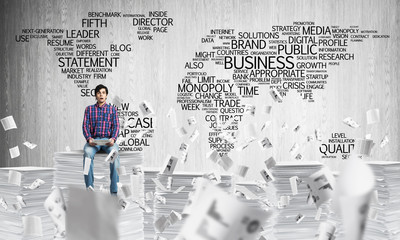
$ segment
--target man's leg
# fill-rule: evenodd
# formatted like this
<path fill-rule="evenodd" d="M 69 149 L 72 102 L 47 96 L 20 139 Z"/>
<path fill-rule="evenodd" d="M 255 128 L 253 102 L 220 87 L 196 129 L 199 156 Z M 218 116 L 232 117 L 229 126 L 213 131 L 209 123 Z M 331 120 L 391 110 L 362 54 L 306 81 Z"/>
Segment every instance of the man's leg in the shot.
<path fill-rule="evenodd" d="M 90 168 L 88 174 L 89 175 L 84 175 L 84 177 L 86 188 L 87 188 L 90 186 L 94 188 L 93 165 L 93 161 L 95 154 L 99 151 L 99 147 L 97 146 L 94 147 L 89 145 L 89 143 L 86 143 L 84 147 L 83 164 L 83 169 L 85 166 L 85 158 L 87 157 L 91 159 Z"/>
<path fill-rule="evenodd" d="M 119 177 L 116 169 L 120 167 L 119 156 L 118 154 L 113 163 L 110 163 L 110 182 L 111 180 L 110 189 L 110 193 L 116 195 L 118 191 L 118 187 L 117 184 L 119 181 Z M 108 154 L 114 149 L 118 152 L 118 144 L 114 143 L 115 144 L 111 147 L 106 146 L 102 146 L 103 150 Z"/>

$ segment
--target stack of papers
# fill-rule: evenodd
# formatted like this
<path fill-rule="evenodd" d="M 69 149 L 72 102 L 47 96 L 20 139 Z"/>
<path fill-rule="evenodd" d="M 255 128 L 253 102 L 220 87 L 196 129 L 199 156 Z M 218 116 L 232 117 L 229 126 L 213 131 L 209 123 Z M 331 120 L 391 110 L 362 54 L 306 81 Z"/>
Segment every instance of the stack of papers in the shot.
<path fill-rule="evenodd" d="M 72 151 L 70 152 L 56 152 L 54 155 L 54 167 L 56 168 L 56 172 L 54 174 L 54 185 L 61 188 L 63 192 L 64 199 L 68 202 L 69 196 L 68 191 L 69 187 L 85 188 L 84 176 L 83 171 L 83 151 Z M 100 154 L 96 154 L 94 161 L 94 187 L 97 191 L 101 187 L 105 187 L 109 188 L 109 169 L 104 161 L 107 155 L 98 153 Z"/>
<path fill-rule="evenodd" d="M 120 213 L 119 208 L 119 203 L 116 198 L 108 194 L 104 194 L 99 192 L 87 191 L 85 189 L 72 187 L 69 189 L 70 199 L 66 213 L 66 221 L 67 239 L 85 239 L 100 240 L 119 239 L 118 228 L 118 218 Z M 89 204 L 83 204 L 85 203 L 91 203 Z"/>
<path fill-rule="evenodd" d="M 371 203 L 366 228 L 364 235 L 364 239 L 370 240 L 371 239 L 378 240 L 383 239 L 388 240 L 400 238 L 400 176 L 400 162 L 394 162 L 383 161 L 379 162 L 367 162 L 372 169 L 376 178 L 375 188 L 377 191 L 377 199 L 375 193 L 371 201 Z"/>
<path fill-rule="evenodd" d="M 195 191 L 192 184 L 195 180 L 193 179 L 201 178 L 203 175 L 199 173 L 175 173 L 173 174 L 159 174 L 156 179 L 164 186 L 156 186 L 156 190 L 154 204 L 154 215 L 155 221 L 169 217 L 172 210 L 179 214 L 185 215 L 183 211 L 191 193 Z M 183 219 L 172 224 L 167 224 L 166 228 L 161 232 L 156 230 L 159 236 L 169 239 L 173 239 L 178 236 L 180 230 L 184 223 L 185 219 L 184 217 Z M 221 175 L 220 183 L 215 183 L 226 192 L 230 193 L 233 192 L 234 185 L 232 183 L 232 175 Z M 172 185 L 168 186 L 168 181 L 172 181 Z M 155 224 L 157 230 L 157 221 Z"/>
<path fill-rule="evenodd" d="M 327 212 L 328 212 L 326 204 L 321 205 L 323 214 L 316 221 L 316 217 L 318 210 L 314 203 L 310 204 L 307 203 L 307 198 L 310 192 L 304 180 L 314 173 L 321 169 L 323 165 L 317 162 L 311 162 L 299 161 L 297 162 L 282 162 L 278 163 L 271 169 L 272 174 L 275 179 L 273 183 L 276 189 L 276 196 L 278 200 L 278 210 L 274 225 L 274 235 L 276 239 L 314 239 L 318 230 L 319 224 L 327 219 Z M 290 180 L 293 176 L 297 176 L 299 184 L 297 184 L 297 193 L 292 191 Z"/>
<path fill-rule="evenodd" d="M 252 182 L 237 182 L 235 188 L 236 194 L 239 200 L 245 203 L 248 207 L 256 209 L 262 209 L 267 212 L 271 213 L 272 209 L 272 203 L 276 198 L 270 194 L 275 192 L 272 186 L 260 186 L 260 183 Z M 267 239 L 273 239 L 273 222 L 271 217 L 264 222 L 262 226 L 262 231 L 260 235 Z"/>
<path fill-rule="evenodd" d="M 121 188 L 119 188 L 118 193 L 120 200 L 123 199 L 128 202 L 134 202 L 131 204 L 126 206 L 125 210 L 121 211 L 119 219 L 119 239 L 144 239 L 143 230 L 143 216 L 144 196 L 144 174 L 141 165 L 143 162 L 144 157 L 142 152 L 119 152 L 120 160 L 120 167 L 125 167 L 126 171 L 126 175 L 119 175 L 119 182 L 124 186 L 129 186 L 132 192 L 132 197 L 126 196 Z M 105 176 L 108 181 L 107 186 L 109 186 L 109 174 Z M 110 166 L 107 163 L 106 166 Z M 109 170 L 109 167 L 105 168 Z"/>
<path fill-rule="evenodd" d="M 48 214 L 43 204 L 45 200 L 50 193 L 53 185 L 53 176 L 54 168 L 30 167 L 14 167 L 12 168 L 0 168 L 0 233 L 1 239 L 54 239 L 55 227 L 51 218 Z"/>
<path fill-rule="evenodd" d="M 367 163 L 371 168 L 375 176 L 375 186 L 374 191 L 371 197 L 368 211 L 368 215 L 363 236 L 363 239 L 368 240 L 385 240 L 400 239 L 400 173 L 400 162 L 382 161 L 368 161 Z M 340 240 L 345 239 L 345 235 L 342 217 L 341 215 L 334 212 L 329 216 L 331 222 L 333 222 L 336 226 L 335 239 Z M 354 226 L 355 230 L 358 226 Z"/>
<path fill-rule="evenodd" d="M 239 201 L 234 195 L 227 193 L 222 189 L 216 186 L 211 182 L 205 179 L 199 179 L 196 185 L 196 190 L 191 199 L 191 209 L 189 217 L 185 221 L 179 235 L 176 239 L 192 239 L 225 240 L 255 240 L 260 235 L 261 227 L 270 215 L 270 214 L 259 208 L 253 208 L 249 207 L 244 203 Z"/>
<path fill-rule="evenodd" d="M 145 202 L 147 206 L 151 209 L 151 212 L 144 212 L 144 239 L 153 240 L 155 235 L 154 222 L 155 221 L 154 216 L 154 195 L 156 190 L 156 186 L 153 180 L 152 179 L 157 178 L 157 174 L 159 173 L 159 170 L 153 169 L 146 169 L 145 167 L 144 172 L 144 180 Z"/>
<path fill-rule="evenodd" d="M 118 195 L 121 205 L 123 205 L 119 219 L 119 239 L 143 239 L 143 211 L 142 209 L 144 201 L 144 180 L 143 173 L 140 166 L 143 162 L 143 153 L 137 152 L 120 152 L 120 170 L 119 181 L 121 186 L 118 191 Z M 83 169 L 83 151 L 75 151 L 71 152 L 56 152 L 54 158 L 56 171 L 54 175 L 54 184 L 64 190 L 62 191 L 68 207 L 69 187 L 85 188 Z M 109 194 L 110 180 L 109 163 L 105 161 L 107 154 L 103 153 L 96 153 L 94 161 L 94 191 Z M 122 188 L 130 189 L 124 193 Z"/>

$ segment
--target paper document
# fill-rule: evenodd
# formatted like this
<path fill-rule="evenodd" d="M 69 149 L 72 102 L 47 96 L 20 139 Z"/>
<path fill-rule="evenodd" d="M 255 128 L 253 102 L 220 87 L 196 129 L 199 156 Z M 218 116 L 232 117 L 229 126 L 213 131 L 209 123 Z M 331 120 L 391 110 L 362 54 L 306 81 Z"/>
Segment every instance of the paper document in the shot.
<path fill-rule="evenodd" d="M 378 123 L 380 122 L 380 118 L 379 109 L 371 109 L 366 112 L 367 120 L 367 122 L 368 126 L 370 124 Z"/>
<path fill-rule="evenodd" d="M 41 185 L 45 184 L 45 181 L 44 181 L 40 179 L 36 179 L 28 188 L 32 190 L 39 188 Z"/>
<path fill-rule="evenodd" d="M 108 162 L 113 163 L 117 157 L 118 156 L 118 152 L 113 148 L 110 153 L 109 153 L 105 159 L 105 162 Z"/>
<path fill-rule="evenodd" d="M 164 165 L 165 166 L 162 171 L 162 173 L 167 174 L 173 174 L 175 168 L 178 161 L 178 158 L 170 155 L 167 155 Z"/>
<path fill-rule="evenodd" d="M 348 117 L 344 119 L 343 122 L 350 127 L 354 128 L 358 128 L 360 125 L 356 122 L 350 117 Z"/>
<path fill-rule="evenodd" d="M 154 114 L 154 111 L 151 105 L 147 101 L 143 101 L 143 102 L 139 104 L 139 108 L 142 112 L 144 116 L 147 116 L 151 114 Z"/>
<path fill-rule="evenodd" d="M 100 146 L 104 146 L 111 141 L 108 139 L 93 139 L 93 142 Z"/>
<path fill-rule="evenodd" d="M 315 204 L 316 204 L 317 209 L 318 208 L 325 202 L 332 198 L 332 195 L 335 188 L 336 182 L 334 177 L 331 171 L 326 167 L 325 167 L 320 170 L 314 173 L 307 178 L 305 180 L 307 184 L 307 186 L 310 191 L 310 196 Z"/>
<path fill-rule="evenodd" d="M 88 175 L 90 169 L 91 163 L 92 162 L 91 158 L 85 157 L 84 168 L 83 173 L 84 175 Z"/>
<path fill-rule="evenodd" d="M 21 172 L 16 171 L 12 170 L 9 170 L 8 181 L 8 183 L 20 186 L 21 184 L 21 180 L 22 176 Z"/>
<path fill-rule="evenodd" d="M 56 236 L 63 237 L 67 236 L 66 235 L 66 206 L 65 201 L 60 188 L 56 187 L 52 192 L 47 198 L 44 203 L 44 207 L 50 216 L 54 223 L 56 227 L 57 231 Z"/>
<path fill-rule="evenodd" d="M 23 143 L 24 145 L 31 149 L 33 149 L 38 145 L 29 142 L 27 141 Z"/>
<path fill-rule="evenodd" d="M 17 127 L 15 122 L 13 116 L 9 116 L 7 117 L 6 117 L 0 120 L 5 131 L 12 129 L 16 129 Z"/>
<path fill-rule="evenodd" d="M 20 154 L 19 147 L 17 146 L 14 147 L 9 149 L 9 151 L 11 158 L 12 159 L 17 157 L 21 155 Z"/>
<path fill-rule="evenodd" d="M 170 108 L 167 114 L 167 116 L 170 120 L 171 126 L 174 128 L 178 127 L 177 126 L 176 113 L 174 108 Z"/>
<path fill-rule="evenodd" d="M 36 216 L 32 216 L 31 215 L 27 216 L 23 216 L 22 218 L 23 226 L 24 233 L 23 231 L 23 236 L 30 237 L 38 237 L 43 236 L 42 222 L 40 217 Z"/>

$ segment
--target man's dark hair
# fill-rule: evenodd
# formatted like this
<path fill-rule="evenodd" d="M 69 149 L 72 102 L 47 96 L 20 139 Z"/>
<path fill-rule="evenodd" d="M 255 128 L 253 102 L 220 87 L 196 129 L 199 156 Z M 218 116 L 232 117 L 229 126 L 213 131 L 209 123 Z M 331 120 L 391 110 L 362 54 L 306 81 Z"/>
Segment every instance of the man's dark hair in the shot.
<path fill-rule="evenodd" d="M 104 88 L 106 91 L 107 96 L 108 94 L 108 88 L 105 86 L 101 84 L 100 84 L 96 86 L 95 90 L 95 94 L 97 94 L 97 92 L 98 92 L 102 89 Z"/>

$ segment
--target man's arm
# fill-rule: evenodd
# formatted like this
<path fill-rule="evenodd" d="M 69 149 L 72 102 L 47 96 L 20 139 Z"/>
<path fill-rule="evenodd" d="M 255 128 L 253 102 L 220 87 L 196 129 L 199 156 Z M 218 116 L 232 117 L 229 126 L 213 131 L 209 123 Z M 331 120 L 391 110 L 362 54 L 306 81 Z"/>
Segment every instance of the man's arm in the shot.
<path fill-rule="evenodd" d="M 89 142 L 90 139 L 92 138 L 90 130 L 90 114 L 89 105 L 85 110 L 83 122 L 82 126 L 83 134 L 86 140 Z"/>
<path fill-rule="evenodd" d="M 111 133 L 112 131 L 111 137 L 114 141 L 115 142 L 117 140 L 119 132 L 120 125 L 119 122 L 118 114 L 115 107 L 112 107 L 113 115 L 114 116 L 112 120 Z"/>

